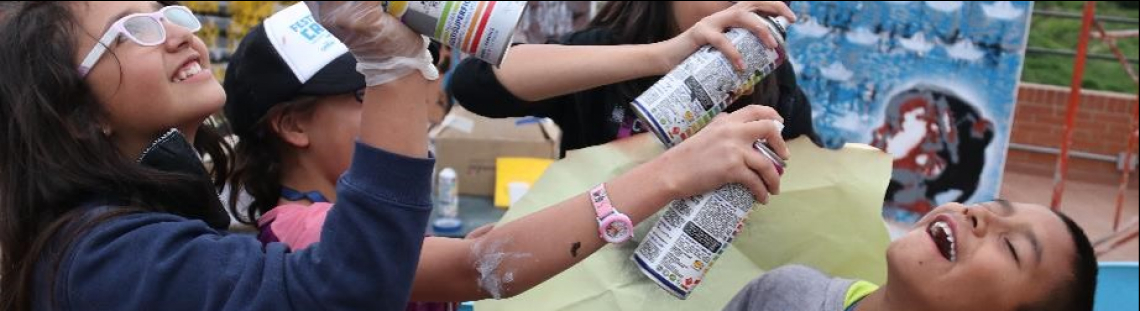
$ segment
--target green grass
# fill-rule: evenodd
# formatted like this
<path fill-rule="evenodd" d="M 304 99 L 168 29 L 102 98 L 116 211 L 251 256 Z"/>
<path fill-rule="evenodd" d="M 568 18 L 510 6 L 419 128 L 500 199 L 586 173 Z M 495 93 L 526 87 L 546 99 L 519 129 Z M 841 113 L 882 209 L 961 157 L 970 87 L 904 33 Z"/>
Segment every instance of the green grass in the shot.
<path fill-rule="evenodd" d="M 1028 46 L 1032 47 L 1071 50 L 1076 50 L 1081 23 L 1080 19 L 1074 19 L 1040 16 L 1034 16 L 1031 22 Z M 1072 80 L 1073 57 L 1052 55 L 1027 54 L 1022 80 L 1028 82 L 1068 86 Z M 1118 61 L 1088 59 L 1082 84 L 1084 88 L 1131 93 L 1137 93 L 1137 88 Z M 1099 16 L 1129 17 L 1135 20 L 1140 14 L 1138 7 L 1140 3 L 1132 1 L 1099 1 L 1096 8 Z M 1038 1 L 1035 5 L 1035 10 L 1061 11 L 1079 13 L 1083 11 L 1084 2 L 1058 1 Z M 1134 37 L 1117 41 L 1118 45 L 1127 58 L 1136 58 L 1138 54 L 1138 40 Z M 1090 39 L 1089 54 L 1113 55 L 1109 47 L 1098 39 Z M 1136 29 L 1136 24 L 1103 23 L 1107 30 Z M 1132 63 L 1133 70 L 1140 71 L 1136 64 Z"/>

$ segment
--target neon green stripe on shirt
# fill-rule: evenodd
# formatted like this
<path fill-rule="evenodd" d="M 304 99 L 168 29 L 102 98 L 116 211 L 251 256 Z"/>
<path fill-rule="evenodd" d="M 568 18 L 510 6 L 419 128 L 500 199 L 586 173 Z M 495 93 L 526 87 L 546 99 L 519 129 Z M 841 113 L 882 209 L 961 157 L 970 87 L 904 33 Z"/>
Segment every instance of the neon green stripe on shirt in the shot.
<path fill-rule="evenodd" d="M 859 280 L 852 284 L 847 290 L 844 301 L 844 308 L 850 308 L 854 304 L 875 291 L 879 289 L 879 286 L 866 281 Z"/>

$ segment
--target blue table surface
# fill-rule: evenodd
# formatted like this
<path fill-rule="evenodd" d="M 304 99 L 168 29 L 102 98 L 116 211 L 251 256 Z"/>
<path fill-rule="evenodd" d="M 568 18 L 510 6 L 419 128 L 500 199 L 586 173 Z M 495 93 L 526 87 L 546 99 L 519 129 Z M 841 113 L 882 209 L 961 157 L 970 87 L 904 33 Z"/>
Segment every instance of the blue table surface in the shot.
<path fill-rule="evenodd" d="M 459 217 L 462 221 L 462 228 L 457 232 L 436 232 L 431 228 L 431 224 L 439 217 L 438 210 L 433 212 L 429 221 L 428 234 L 436 236 L 462 238 L 475 229 L 487 224 L 499 221 L 506 212 L 506 209 L 495 208 L 491 197 L 461 195 L 459 201 Z"/>

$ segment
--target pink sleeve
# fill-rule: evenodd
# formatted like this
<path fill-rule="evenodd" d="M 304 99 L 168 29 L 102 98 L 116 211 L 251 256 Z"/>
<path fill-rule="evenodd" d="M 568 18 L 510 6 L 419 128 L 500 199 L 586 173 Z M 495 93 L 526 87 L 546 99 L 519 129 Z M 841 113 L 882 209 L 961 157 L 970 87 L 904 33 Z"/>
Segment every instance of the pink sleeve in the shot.
<path fill-rule="evenodd" d="M 280 242 L 286 244 L 293 250 L 303 249 L 311 244 L 319 241 L 322 228 L 328 213 L 333 205 L 329 203 L 315 203 L 309 206 L 295 205 L 284 205 L 276 207 L 261 218 L 258 225 L 263 230 L 271 230 Z"/>

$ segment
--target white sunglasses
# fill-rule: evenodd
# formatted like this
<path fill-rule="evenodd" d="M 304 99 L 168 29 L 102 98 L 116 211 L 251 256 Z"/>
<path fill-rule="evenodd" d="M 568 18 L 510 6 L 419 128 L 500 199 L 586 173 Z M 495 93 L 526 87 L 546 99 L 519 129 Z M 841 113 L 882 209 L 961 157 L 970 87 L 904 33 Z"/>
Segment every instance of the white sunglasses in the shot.
<path fill-rule="evenodd" d="M 166 41 L 166 32 L 162 20 L 168 20 L 173 24 L 186 28 L 192 32 L 196 32 L 201 29 L 201 23 L 189 8 L 182 6 L 168 6 L 152 13 L 137 13 L 128 15 L 116 21 L 87 55 L 79 66 L 78 70 L 81 77 L 85 77 L 93 66 L 99 61 L 108 48 L 120 35 L 142 46 L 156 46 Z"/>

